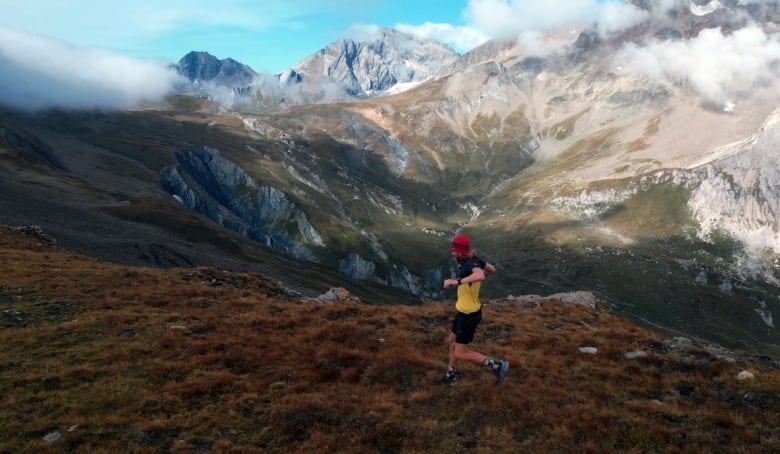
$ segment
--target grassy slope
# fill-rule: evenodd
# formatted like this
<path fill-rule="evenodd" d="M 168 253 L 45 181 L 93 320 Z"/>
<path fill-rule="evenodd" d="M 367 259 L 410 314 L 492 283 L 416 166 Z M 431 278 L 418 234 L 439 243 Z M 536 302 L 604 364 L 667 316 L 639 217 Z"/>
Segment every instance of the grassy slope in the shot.
<path fill-rule="evenodd" d="M 75 254 L 0 227 L 0 288 L 2 361 L 0 367 L 0 452 L 371 452 L 445 452 L 465 449 L 478 452 L 769 452 L 780 448 L 780 370 L 746 360 L 730 363 L 694 346 L 682 353 L 665 353 L 663 338 L 605 312 L 555 303 L 529 305 L 510 299 L 489 301 L 475 347 L 512 362 L 506 383 L 494 388 L 488 371 L 464 364 L 465 376 L 455 388 L 432 384 L 430 379 L 445 366 L 445 340 L 452 302 L 414 307 L 341 302 L 325 305 L 280 299 L 271 282 L 258 275 L 221 272 L 204 268 L 163 270 L 112 265 Z M 623 353 L 640 348 L 649 353 L 646 359 L 626 360 Z M 742 368 L 755 372 L 756 380 L 740 382 L 735 377 Z M 65 437 L 49 445 L 42 437 L 58 429 Z M 597 346 L 596 356 L 578 353 L 581 346 Z"/>

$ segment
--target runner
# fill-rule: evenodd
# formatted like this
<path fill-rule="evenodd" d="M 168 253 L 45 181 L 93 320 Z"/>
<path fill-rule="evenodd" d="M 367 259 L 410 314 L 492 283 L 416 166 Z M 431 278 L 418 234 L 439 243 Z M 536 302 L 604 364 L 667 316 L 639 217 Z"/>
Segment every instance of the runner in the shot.
<path fill-rule="evenodd" d="M 456 274 L 457 279 L 445 279 L 443 283 L 444 288 L 457 285 L 457 301 L 455 305 L 456 313 L 448 339 L 449 349 L 449 366 L 446 373 L 433 379 L 437 383 L 456 385 L 458 377 L 458 371 L 456 367 L 458 360 L 463 360 L 490 367 L 496 376 L 495 385 L 501 384 L 510 364 L 504 360 L 496 360 L 488 357 L 481 353 L 469 349 L 468 345 L 473 341 L 476 329 L 482 318 L 481 305 L 479 298 L 481 283 L 486 277 L 496 271 L 495 266 L 479 258 L 475 251 L 471 251 L 469 238 L 464 235 L 460 235 L 455 237 L 451 244 L 452 257 L 460 264 Z"/>

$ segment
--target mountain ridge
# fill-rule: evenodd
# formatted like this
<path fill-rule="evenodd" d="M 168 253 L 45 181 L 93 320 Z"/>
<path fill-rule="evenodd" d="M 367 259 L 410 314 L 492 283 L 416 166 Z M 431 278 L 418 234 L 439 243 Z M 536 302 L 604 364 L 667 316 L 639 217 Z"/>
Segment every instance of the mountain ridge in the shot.
<path fill-rule="evenodd" d="M 457 53 L 447 45 L 389 28 L 378 28 L 358 41 L 351 38 L 342 38 L 311 54 L 292 67 L 274 75 L 257 73 L 247 66 L 230 59 L 219 60 L 206 52 L 190 52 L 181 59 L 176 66 L 178 72 L 188 79 L 192 85 L 179 85 L 178 92 L 193 93 L 216 100 L 227 107 L 247 112 L 260 112 L 279 109 L 289 106 L 316 103 L 348 102 L 405 90 L 435 76 L 441 68 L 458 57 Z M 225 89 L 239 96 L 226 96 Z"/>

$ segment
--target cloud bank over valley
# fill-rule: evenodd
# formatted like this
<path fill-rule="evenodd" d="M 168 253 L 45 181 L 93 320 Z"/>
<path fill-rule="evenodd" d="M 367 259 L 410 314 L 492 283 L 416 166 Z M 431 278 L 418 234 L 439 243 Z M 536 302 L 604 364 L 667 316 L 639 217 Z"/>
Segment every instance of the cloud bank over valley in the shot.
<path fill-rule="evenodd" d="M 168 94 L 179 77 L 167 61 L 127 57 L 104 49 L 74 46 L 62 41 L 42 36 L 0 28 L 0 103 L 23 109 L 35 109 L 52 107 L 71 108 L 125 108 L 147 101 L 156 101 Z"/>

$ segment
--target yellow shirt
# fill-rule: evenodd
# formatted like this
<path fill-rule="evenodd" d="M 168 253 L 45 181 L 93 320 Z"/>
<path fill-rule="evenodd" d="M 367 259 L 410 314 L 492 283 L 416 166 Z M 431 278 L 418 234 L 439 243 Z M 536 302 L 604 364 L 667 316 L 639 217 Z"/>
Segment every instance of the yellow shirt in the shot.
<path fill-rule="evenodd" d="M 479 300 L 479 293 L 481 285 L 481 281 L 460 284 L 457 289 L 458 298 L 455 306 L 456 310 L 462 313 L 468 314 L 476 312 L 481 309 L 481 304 Z"/>

